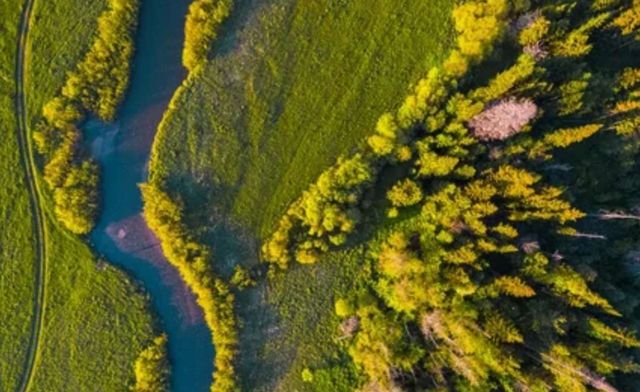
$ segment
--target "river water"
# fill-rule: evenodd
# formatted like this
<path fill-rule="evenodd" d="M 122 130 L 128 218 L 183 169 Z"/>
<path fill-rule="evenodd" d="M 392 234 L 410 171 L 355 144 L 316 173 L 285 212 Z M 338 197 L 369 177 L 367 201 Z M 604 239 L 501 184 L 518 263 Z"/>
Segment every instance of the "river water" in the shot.
<path fill-rule="evenodd" d="M 207 392 L 211 383 L 213 351 L 210 333 L 203 321 L 202 314 L 192 294 L 163 256 L 155 236 L 150 232 L 141 216 L 142 203 L 138 184 L 146 180 L 149 154 L 157 126 L 172 95 L 186 75 L 181 63 L 181 53 L 184 35 L 183 28 L 189 0 L 142 0 L 130 88 L 114 124 L 104 124 L 91 119 L 85 126 L 85 134 L 92 152 L 102 166 L 102 210 L 98 225 L 90 236 L 94 249 L 110 262 L 122 268 L 141 284 L 150 297 L 153 310 L 158 316 L 161 328 L 168 336 L 168 349 L 172 367 L 171 380 L 171 392 Z"/>

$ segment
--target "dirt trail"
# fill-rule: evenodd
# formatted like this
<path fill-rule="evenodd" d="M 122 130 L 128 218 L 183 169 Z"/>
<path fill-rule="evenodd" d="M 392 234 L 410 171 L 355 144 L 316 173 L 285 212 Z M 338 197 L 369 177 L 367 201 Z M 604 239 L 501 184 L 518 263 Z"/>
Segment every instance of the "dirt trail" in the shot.
<path fill-rule="evenodd" d="M 36 248 L 35 271 L 36 284 L 34 292 L 33 317 L 29 347 L 22 378 L 17 391 L 26 392 L 30 387 L 39 355 L 39 344 L 41 337 L 42 321 L 44 317 L 45 305 L 45 274 L 47 262 L 47 242 L 44 216 L 41 204 L 42 200 L 40 185 L 38 181 L 30 136 L 28 129 L 26 106 L 26 100 L 24 92 L 24 72 L 26 57 L 26 48 L 32 11 L 35 0 L 25 0 L 19 31 L 17 53 L 15 77 L 16 87 L 15 108 L 18 121 L 17 131 L 21 158 L 29 193 L 34 229 L 35 244 Z"/>

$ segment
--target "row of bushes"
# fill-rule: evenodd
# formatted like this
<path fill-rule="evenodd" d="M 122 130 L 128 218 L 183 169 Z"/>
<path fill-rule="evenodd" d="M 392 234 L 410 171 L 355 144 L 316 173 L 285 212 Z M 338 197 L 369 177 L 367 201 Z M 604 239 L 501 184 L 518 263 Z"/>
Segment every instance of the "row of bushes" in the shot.
<path fill-rule="evenodd" d="M 98 208 L 98 196 L 99 170 L 97 165 L 84 149 L 82 143 L 82 135 L 78 127 L 87 114 L 92 114 L 105 121 L 113 120 L 118 105 L 123 97 L 129 81 L 130 63 L 133 52 L 133 35 L 137 24 L 138 0 L 110 0 L 108 9 L 99 17 L 97 34 L 90 49 L 83 59 L 68 76 L 60 94 L 43 106 L 43 120 L 38 124 L 34 134 L 35 146 L 45 161 L 44 178 L 53 193 L 56 217 L 71 231 L 78 234 L 88 233 L 93 227 Z"/>
<path fill-rule="evenodd" d="M 233 0 L 194 0 L 190 6 L 185 25 L 185 39 L 182 57 L 183 65 L 191 72 L 199 65 L 206 61 L 211 51 L 213 43 L 217 37 L 218 31 L 222 23 L 229 15 L 233 6 Z"/>
<path fill-rule="evenodd" d="M 510 9 L 509 2 L 504 0 L 468 1 L 456 7 L 453 13 L 455 27 L 458 34 L 457 45 L 446 61 L 444 67 L 432 69 L 424 79 L 420 80 L 395 114 L 387 113 L 379 119 L 374 134 L 368 138 L 366 149 L 350 158 L 340 158 L 337 164 L 329 169 L 297 200 L 293 203 L 279 223 L 275 232 L 262 248 L 264 259 L 284 268 L 292 260 L 292 252 L 300 263 L 313 263 L 320 253 L 326 251 L 330 244 L 339 245 L 345 242 L 346 236 L 354 230 L 360 215 L 358 205 L 364 192 L 371 187 L 381 166 L 391 161 L 409 161 L 414 153 L 408 145 L 418 128 L 439 129 L 447 115 L 443 107 L 448 98 L 454 93 L 460 78 L 468 72 L 469 67 L 477 64 L 490 55 L 496 42 L 503 37 L 508 25 L 508 14 L 518 9 Z M 450 133 L 465 134 L 458 129 L 451 129 Z M 482 110 L 482 105 L 475 106 L 475 112 Z"/>
<path fill-rule="evenodd" d="M 234 361 L 238 342 L 234 309 L 234 296 L 226 282 L 215 275 L 212 265 L 212 256 L 209 248 L 197 242 L 190 234 L 183 221 L 183 206 L 173 200 L 157 184 L 162 183 L 164 174 L 159 168 L 152 149 L 150 176 L 150 182 L 141 186 L 145 219 L 150 228 L 160 239 L 164 254 L 172 265 L 177 269 L 184 281 L 195 294 L 199 305 L 203 311 L 206 323 L 211 332 L 215 353 L 212 392 L 224 392 L 237 390 Z M 190 5 L 185 24 L 185 38 L 181 61 L 190 73 L 207 61 L 220 26 L 230 13 L 233 6 L 233 0 L 194 0 Z M 241 286 L 250 284 L 250 279 L 239 271 L 231 280 Z M 165 119 L 170 117 L 170 113 L 166 113 L 158 127 L 157 138 L 167 131 Z M 191 78 L 187 78 L 175 92 L 172 102 L 186 89 Z M 175 106 L 170 102 L 168 111 L 175 110 Z"/>
<path fill-rule="evenodd" d="M 236 378 L 234 364 L 234 359 L 237 349 L 237 335 L 234 308 L 234 296 L 226 282 L 215 276 L 211 263 L 211 252 L 207 247 L 197 242 L 189 232 L 183 221 L 183 207 L 157 186 L 153 184 L 144 184 L 141 188 L 144 205 L 144 216 L 149 226 L 160 240 L 164 254 L 172 265 L 177 269 L 185 282 L 195 294 L 199 305 L 203 310 L 206 323 L 212 333 L 212 341 L 215 348 L 215 361 L 214 382 L 211 387 L 211 392 L 224 392 L 236 390 Z"/>
<path fill-rule="evenodd" d="M 168 391 L 168 387 L 169 363 L 167 355 L 167 339 L 166 335 L 160 335 L 154 339 L 151 345 L 146 348 L 141 352 L 136 360 L 134 367 L 135 377 L 135 384 L 131 387 L 131 391 L 136 392 L 163 392 Z"/>

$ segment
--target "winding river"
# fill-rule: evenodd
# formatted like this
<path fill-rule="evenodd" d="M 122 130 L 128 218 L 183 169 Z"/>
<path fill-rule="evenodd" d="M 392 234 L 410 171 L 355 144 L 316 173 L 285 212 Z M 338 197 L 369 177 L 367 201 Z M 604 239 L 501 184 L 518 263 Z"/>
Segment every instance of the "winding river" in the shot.
<path fill-rule="evenodd" d="M 97 226 L 90 236 L 95 250 L 110 262 L 122 268 L 141 284 L 149 295 L 154 310 L 160 320 L 162 330 L 167 333 L 169 354 L 172 367 L 171 390 L 177 392 L 207 392 L 211 383 L 213 350 L 209 331 L 204 323 L 201 312 L 192 294 L 163 256 L 156 238 L 148 229 L 141 216 L 142 203 L 138 185 L 146 179 L 149 154 L 157 126 L 173 93 L 186 75 L 181 63 L 181 52 L 184 34 L 183 28 L 189 0 L 142 0 L 130 88 L 114 124 L 105 124 L 92 120 L 85 125 L 85 133 L 92 152 L 102 165 L 102 212 Z"/>

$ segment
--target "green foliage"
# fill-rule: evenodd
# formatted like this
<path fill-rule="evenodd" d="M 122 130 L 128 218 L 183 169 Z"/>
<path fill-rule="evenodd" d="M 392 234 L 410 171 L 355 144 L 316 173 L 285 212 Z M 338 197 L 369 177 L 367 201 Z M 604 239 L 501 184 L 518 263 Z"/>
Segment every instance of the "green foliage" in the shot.
<path fill-rule="evenodd" d="M 583 109 L 584 103 L 585 93 L 589 86 L 589 81 L 591 78 L 591 74 L 584 74 L 581 79 L 571 80 L 560 86 L 560 93 L 561 95 L 559 105 L 559 113 L 562 115 L 568 115 L 573 114 Z"/>
<path fill-rule="evenodd" d="M 553 52 L 555 56 L 572 57 L 580 57 L 586 55 L 592 50 L 593 46 L 590 42 L 591 35 L 594 30 L 602 26 L 611 16 L 607 13 L 601 13 L 588 20 L 583 24 L 553 42 Z"/>
<path fill-rule="evenodd" d="M 312 382 L 314 378 L 313 375 L 313 374 L 310 369 L 306 368 L 302 371 L 301 375 L 302 381 L 308 383 Z"/>
<path fill-rule="evenodd" d="M 230 283 L 240 289 L 244 289 L 250 287 L 255 286 L 256 283 L 254 279 L 252 279 L 247 270 L 241 266 L 237 265 L 234 269 L 234 273 L 230 279 Z"/>
<path fill-rule="evenodd" d="M 458 33 L 457 42 L 458 48 L 448 62 L 445 62 L 445 69 L 453 76 L 463 76 L 468 70 L 468 66 L 453 67 L 453 61 L 461 61 L 470 64 L 481 61 L 492 52 L 493 45 L 504 33 L 506 29 L 505 19 L 509 11 L 509 3 L 504 0 L 483 0 L 479 1 L 470 1 L 460 4 L 453 12 L 454 25 Z"/>
<path fill-rule="evenodd" d="M 85 113 L 92 113 L 107 121 L 113 119 L 118 104 L 123 97 L 129 80 L 130 64 L 133 52 L 133 35 L 137 23 L 138 5 L 137 0 L 111 0 L 109 7 L 98 19 L 98 31 L 91 47 L 84 57 L 68 75 L 59 95 L 47 102 L 42 109 L 43 122 L 38 125 L 33 136 L 37 149 L 45 157 L 44 178 L 53 193 L 56 217 L 72 232 L 78 234 L 85 234 L 91 231 L 97 214 L 98 204 L 98 195 L 97 188 L 99 181 L 97 164 L 87 157 L 82 147 L 81 132 L 75 127 L 84 117 Z"/>
<path fill-rule="evenodd" d="M 167 356 L 167 348 L 166 350 L 167 339 L 166 335 L 160 335 L 153 340 L 152 344 L 143 350 L 135 361 L 135 384 L 131 387 L 131 391 L 136 392 L 163 392 L 168 390 L 169 362 Z"/>
<path fill-rule="evenodd" d="M 183 207 L 172 199 L 155 184 L 146 184 L 141 186 L 144 205 L 144 216 L 149 226 L 159 238 L 164 253 L 168 260 L 178 271 L 185 282 L 195 294 L 198 303 L 203 310 L 205 320 L 212 333 L 212 338 L 216 353 L 214 361 L 214 382 L 211 387 L 211 392 L 223 392 L 236 390 L 236 379 L 234 361 L 237 349 L 237 335 L 234 308 L 234 297 L 226 283 L 215 275 L 211 266 L 211 253 L 207 247 L 195 241 L 187 229 L 183 220 Z"/>
<path fill-rule="evenodd" d="M 636 0 L 633 0 L 632 6 L 625 10 L 612 21 L 613 25 L 621 29 L 623 35 L 627 36 L 628 35 L 632 36 L 636 40 L 640 40 L 640 1 Z"/>
<path fill-rule="evenodd" d="M 196 67 L 206 61 L 211 51 L 213 42 L 216 40 L 220 26 L 229 15 L 233 7 L 233 0 L 194 0 L 190 5 L 185 24 L 185 38 L 182 58 L 183 64 L 189 71 L 193 71 Z"/>
<path fill-rule="evenodd" d="M 548 33 L 550 28 L 551 22 L 543 16 L 539 16 L 532 22 L 530 24 L 520 31 L 518 39 L 519 43 L 523 46 L 532 45 L 536 44 L 542 41 Z"/>
<path fill-rule="evenodd" d="M 394 185 L 387 194 L 387 197 L 393 206 L 400 207 L 412 206 L 420 202 L 422 198 L 422 190 L 416 182 L 410 179 L 407 179 Z"/>
<path fill-rule="evenodd" d="M 528 54 L 523 54 L 518 57 L 516 64 L 495 76 L 486 87 L 478 88 L 472 95 L 473 99 L 483 102 L 489 102 L 503 97 L 513 90 L 516 86 L 520 85 L 529 80 L 534 73 L 536 62 L 534 58 Z"/>
<path fill-rule="evenodd" d="M 68 100 L 79 103 L 85 111 L 91 112 L 106 121 L 111 121 L 115 116 L 116 108 L 123 97 L 129 81 L 130 65 L 133 54 L 133 37 L 137 24 L 138 10 L 139 4 L 137 0 L 109 0 L 109 9 L 98 18 L 98 31 L 91 47 L 81 62 L 76 66 L 76 70 L 69 73 L 65 84 L 61 92 L 62 96 Z"/>
<path fill-rule="evenodd" d="M 360 154 L 356 154 L 350 159 L 339 159 L 336 165 L 325 171 L 303 196 L 290 207 L 286 215 L 282 219 L 272 239 L 263 246 L 263 253 L 266 259 L 276 263 L 282 267 L 286 267 L 291 257 L 289 253 L 290 241 L 290 232 L 294 230 L 304 230 L 304 240 L 298 247 L 296 251 L 296 259 L 302 264 L 312 264 L 317 258 L 317 251 L 327 251 L 329 242 L 335 245 L 341 245 L 345 239 L 345 235 L 352 232 L 359 219 L 359 212 L 355 208 L 363 192 L 371 183 L 375 170 L 368 158 Z"/>
<path fill-rule="evenodd" d="M 355 365 L 370 381 L 364 388 L 390 390 L 400 387 L 398 373 L 413 374 L 417 382 L 435 386 L 454 385 L 456 390 L 477 390 L 483 388 L 513 390 L 525 384 L 541 390 L 577 390 L 610 385 L 601 377 L 638 371 L 628 351 L 619 350 L 637 346 L 636 337 L 609 325 L 611 318 L 622 315 L 596 288 L 595 277 L 585 273 L 579 254 L 568 259 L 557 251 L 553 255 L 525 245 L 530 232 L 545 236 L 543 244 L 566 245 L 560 232 L 586 215 L 571 204 L 563 187 L 548 185 L 547 178 L 536 171 L 538 160 L 525 158 L 554 157 L 555 151 L 579 144 L 606 127 L 597 118 L 613 124 L 618 119 L 606 117 L 620 102 L 608 96 L 600 99 L 582 94 L 587 85 L 572 83 L 571 74 L 594 65 L 576 64 L 561 71 L 528 54 L 521 54 L 513 65 L 489 80 L 487 85 L 468 90 L 463 79 L 453 82 L 451 75 L 462 76 L 469 71 L 445 76 L 436 69 L 421 81 L 394 116 L 385 114 L 367 145 L 372 149 L 372 165 L 396 167 L 402 184 L 411 183 L 423 207 L 418 215 L 410 215 L 387 231 L 386 239 L 372 240 L 374 264 L 371 286 L 385 306 L 360 303 L 356 312 L 360 327 L 348 343 L 348 351 Z M 579 126 L 549 132 L 534 122 L 529 134 L 511 138 L 507 154 L 486 154 L 487 148 L 467 135 L 466 122 L 492 102 L 514 93 L 533 98 L 564 95 L 563 110 L 543 112 L 555 103 L 541 100 L 545 128 L 558 116 L 579 115 Z M 549 18 L 536 41 L 553 35 L 553 57 L 585 58 L 596 47 L 591 35 L 603 28 L 610 15 L 606 12 L 576 16 L 557 30 Z M 290 219 L 276 235 L 284 252 L 301 237 Z M 399 147 L 410 149 L 418 155 L 407 158 L 417 170 L 403 170 L 396 159 L 387 159 Z M 336 312 L 343 318 L 354 317 L 345 302 L 336 302 Z M 484 60 L 488 52 L 466 48 L 469 59 Z M 389 199 L 404 199 L 400 184 L 391 189 Z M 635 86 L 634 75 L 627 70 L 620 85 Z M 314 248 L 303 235 L 293 246 Z M 426 179 L 418 185 L 409 177 L 417 173 Z M 629 87 L 621 87 L 621 100 L 629 96 Z M 449 58 L 459 61 L 465 51 L 460 50 Z M 420 329 L 424 340 L 417 340 L 411 332 Z M 541 79 L 550 76 L 558 83 L 551 85 Z M 480 15 L 483 8 L 477 5 L 470 14 Z M 532 355 L 538 356 L 543 360 L 531 362 Z M 326 252 L 323 243 L 316 249 Z"/>
<path fill-rule="evenodd" d="M 556 148 L 566 148 L 573 144 L 578 143 L 592 136 L 602 129 L 603 125 L 601 124 L 591 124 L 578 127 L 562 129 L 545 134 L 545 136 L 535 144 L 529 152 L 530 157 L 551 157 L 547 154 L 549 150 Z"/>
<path fill-rule="evenodd" d="M 350 354 L 356 366 L 362 369 L 369 379 L 384 388 L 391 388 L 395 382 L 392 376 L 392 368 L 408 370 L 415 365 L 420 357 L 421 352 L 418 348 L 402 344 L 402 340 L 404 332 L 401 327 L 387 319 L 376 306 L 370 305 L 358 309 L 357 313 L 360 320 L 360 329 L 349 349 Z"/>
<path fill-rule="evenodd" d="M 394 149 L 399 142 L 398 139 L 402 137 L 400 128 L 396 123 L 394 116 L 390 113 L 387 113 L 382 116 L 379 119 L 376 126 L 376 133 L 367 139 L 369 145 L 375 154 L 382 156 L 388 155 L 395 150 Z"/>
<path fill-rule="evenodd" d="M 335 312 L 338 317 L 342 317 L 343 318 L 353 314 L 355 310 L 354 309 L 352 305 L 347 300 L 343 299 L 338 299 L 335 303 Z"/>
<path fill-rule="evenodd" d="M 97 211 L 98 166 L 90 161 L 85 161 L 76 166 L 70 167 L 65 179 L 61 186 L 54 188 L 54 195 L 55 213 L 59 220 L 72 232 L 78 234 L 84 234 L 89 232 L 92 228 L 97 215 Z"/>

